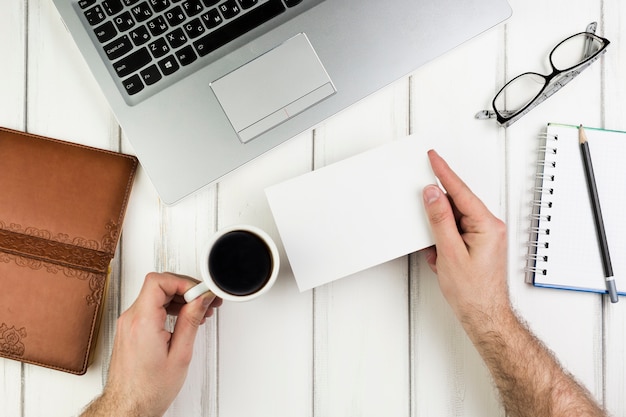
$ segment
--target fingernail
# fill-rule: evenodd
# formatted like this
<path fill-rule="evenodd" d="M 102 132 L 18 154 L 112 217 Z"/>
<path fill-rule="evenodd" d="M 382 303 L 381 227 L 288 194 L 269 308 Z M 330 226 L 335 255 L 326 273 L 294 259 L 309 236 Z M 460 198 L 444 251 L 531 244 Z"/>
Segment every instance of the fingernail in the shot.
<path fill-rule="evenodd" d="M 437 200 L 438 200 L 441 195 L 442 194 L 440 189 L 435 185 L 429 185 L 424 189 L 423 194 L 424 201 L 429 205 L 433 203 Z"/>

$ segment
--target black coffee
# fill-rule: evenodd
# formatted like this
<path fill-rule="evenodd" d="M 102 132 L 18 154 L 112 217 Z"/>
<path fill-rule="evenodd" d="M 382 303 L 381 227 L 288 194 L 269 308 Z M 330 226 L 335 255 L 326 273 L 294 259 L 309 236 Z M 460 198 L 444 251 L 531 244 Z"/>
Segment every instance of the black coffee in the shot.
<path fill-rule="evenodd" d="M 231 231 L 220 237 L 214 244 L 209 255 L 209 271 L 216 285 L 226 292 L 231 294 L 240 296 L 252 294 L 261 289 L 269 279 L 273 268 L 273 260 L 269 249 L 263 240 L 256 235 L 246 231 Z"/>

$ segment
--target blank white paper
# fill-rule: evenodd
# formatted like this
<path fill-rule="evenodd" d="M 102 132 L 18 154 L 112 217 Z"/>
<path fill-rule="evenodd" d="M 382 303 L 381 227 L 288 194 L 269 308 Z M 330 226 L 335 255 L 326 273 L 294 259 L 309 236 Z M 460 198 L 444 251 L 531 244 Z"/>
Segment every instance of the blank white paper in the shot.
<path fill-rule="evenodd" d="M 300 291 L 304 291 L 422 249 L 431 246 L 434 242 L 423 205 L 422 191 L 425 186 L 436 183 L 426 152 L 433 147 L 425 139 L 409 136 L 266 189 L 266 195 L 288 258 Z"/>

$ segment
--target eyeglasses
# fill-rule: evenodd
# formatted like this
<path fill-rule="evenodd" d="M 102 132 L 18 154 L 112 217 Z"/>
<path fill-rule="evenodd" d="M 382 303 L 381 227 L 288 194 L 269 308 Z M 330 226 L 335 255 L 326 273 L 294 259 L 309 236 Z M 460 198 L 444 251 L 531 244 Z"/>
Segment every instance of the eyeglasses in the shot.
<path fill-rule="evenodd" d="M 595 34 L 597 24 L 593 22 L 588 26 L 586 31 L 571 36 L 562 41 L 553 48 L 549 55 L 552 71 L 548 76 L 533 72 L 527 72 L 517 76 L 507 83 L 502 88 L 493 99 L 492 106 L 494 111 L 482 110 L 474 116 L 478 119 L 485 119 L 496 118 L 498 123 L 505 128 L 509 126 L 531 110 L 551 96 L 578 75 L 605 53 L 610 41 Z"/>

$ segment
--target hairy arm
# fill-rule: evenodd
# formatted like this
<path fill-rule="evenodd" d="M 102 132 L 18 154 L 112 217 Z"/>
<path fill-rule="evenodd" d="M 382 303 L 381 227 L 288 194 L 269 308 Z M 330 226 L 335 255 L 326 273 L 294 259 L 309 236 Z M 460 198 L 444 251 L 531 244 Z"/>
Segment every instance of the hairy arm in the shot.
<path fill-rule="evenodd" d="M 540 340 L 536 338 L 528 328 L 511 309 L 502 309 L 495 318 L 478 311 L 466 315 L 463 320 L 463 326 L 490 370 L 508 416 L 513 417 L 531 416 L 535 417 L 546 416 L 599 417 L 606 415 L 593 399 L 588 391 L 583 387 L 568 373 L 562 368 L 556 359 Z"/>
<path fill-rule="evenodd" d="M 447 192 L 447 196 L 435 185 L 425 187 L 423 198 L 435 239 L 435 246 L 426 250 L 426 258 L 431 268 L 437 275 L 442 292 L 490 371 L 509 417 L 550 417 L 554 416 L 599 417 L 607 416 L 584 387 L 562 368 L 556 359 L 541 341 L 537 339 L 515 313 L 510 303 L 506 275 L 506 228 L 503 222 L 496 218 L 437 154 L 431 150 L 429 156 L 433 170 Z"/>

